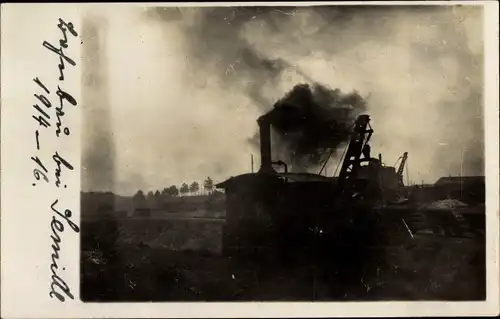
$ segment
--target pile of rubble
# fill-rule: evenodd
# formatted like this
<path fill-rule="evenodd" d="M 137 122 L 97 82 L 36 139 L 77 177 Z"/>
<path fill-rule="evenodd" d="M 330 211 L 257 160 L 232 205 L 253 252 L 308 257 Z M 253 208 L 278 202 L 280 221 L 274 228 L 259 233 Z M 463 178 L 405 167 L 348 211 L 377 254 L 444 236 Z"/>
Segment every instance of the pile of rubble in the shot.
<path fill-rule="evenodd" d="M 425 208 L 430 209 L 447 209 L 460 208 L 467 207 L 468 205 L 458 200 L 454 199 L 444 199 L 446 200 L 442 200 L 434 202 L 426 206 Z"/>

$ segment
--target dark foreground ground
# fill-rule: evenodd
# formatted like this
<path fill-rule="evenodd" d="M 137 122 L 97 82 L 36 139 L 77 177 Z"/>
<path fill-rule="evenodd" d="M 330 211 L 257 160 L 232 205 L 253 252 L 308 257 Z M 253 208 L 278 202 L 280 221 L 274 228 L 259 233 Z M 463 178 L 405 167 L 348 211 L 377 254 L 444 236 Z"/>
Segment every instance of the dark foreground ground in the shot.
<path fill-rule="evenodd" d="M 301 263 L 285 265 L 274 262 L 260 263 L 248 260 L 238 260 L 205 251 L 175 251 L 163 248 L 152 248 L 145 245 L 123 245 L 118 249 L 105 249 L 104 257 L 98 250 L 82 253 L 81 297 L 84 301 L 290 301 L 381 300 L 480 300 L 485 298 L 485 255 L 480 243 L 470 240 L 445 239 L 430 241 L 424 238 L 415 238 L 413 242 L 380 252 L 381 259 L 368 265 L 356 276 L 347 280 L 335 274 L 335 270 L 315 264 L 311 260 Z"/>

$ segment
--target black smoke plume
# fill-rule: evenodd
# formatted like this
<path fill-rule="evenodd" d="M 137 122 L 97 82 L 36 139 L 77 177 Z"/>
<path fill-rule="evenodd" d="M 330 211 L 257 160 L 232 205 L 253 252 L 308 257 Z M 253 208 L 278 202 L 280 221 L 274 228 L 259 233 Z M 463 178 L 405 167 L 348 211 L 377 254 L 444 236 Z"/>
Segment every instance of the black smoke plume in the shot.
<path fill-rule="evenodd" d="M 366 110 L 366 100 L 356 92 L 344 94 L 338 89 L 333 90 L 319 83 L 315 83 L 311 86 L 307 84 L 301 84 L 297 85 L 281 99 L 275 103 L 273 109 L 265 115 L 269 117 L 274 133 L 274 145 L 277 150 L 273 153 L 290 164 L 293 171 L 306 171 L 319 165 L 328 158 L 332 152 L 336 152 L 350 138 L 350 128 L 356 117 Z"/>

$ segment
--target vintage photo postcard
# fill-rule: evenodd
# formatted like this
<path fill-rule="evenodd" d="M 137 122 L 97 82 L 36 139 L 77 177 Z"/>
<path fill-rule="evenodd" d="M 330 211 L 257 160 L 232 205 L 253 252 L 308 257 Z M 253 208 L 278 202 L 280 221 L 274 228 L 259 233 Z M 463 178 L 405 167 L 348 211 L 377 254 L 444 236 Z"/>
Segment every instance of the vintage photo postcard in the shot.
<path fill-rule="evenodd" d="M 499 201 L 498 2 L 494 1 L 402 2 L 121 3 L 83 4 L 3 4 L 1 11 L 1 313 L 6 318 L 302 317 L 441 316 L 499 315 Z"/>

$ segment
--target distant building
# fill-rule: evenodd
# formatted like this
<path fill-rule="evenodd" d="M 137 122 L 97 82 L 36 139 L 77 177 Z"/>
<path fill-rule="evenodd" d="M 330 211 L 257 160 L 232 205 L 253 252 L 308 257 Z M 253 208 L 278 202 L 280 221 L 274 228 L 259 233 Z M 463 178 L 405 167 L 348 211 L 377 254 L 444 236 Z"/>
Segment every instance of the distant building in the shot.
<path fill-rule="evenodd" d="M 485 185 L 485 176 L 452 176 L 448 177 L 443 177 L 439 179 L 438 180 L 434 185 L 434 186 L 443 187 L 455 187 L 460 185 L 461 184 L 469 186 L 476 185 Z"/>
<path fill-rule="evenodd" d="M 454 176 L 452 177 L 443 177 L 438 180 L 434 185 L 437 191 L 447 198 L 452 198 L 459 199 L 465 202 L 485 202 L 485 176 Z"/>

